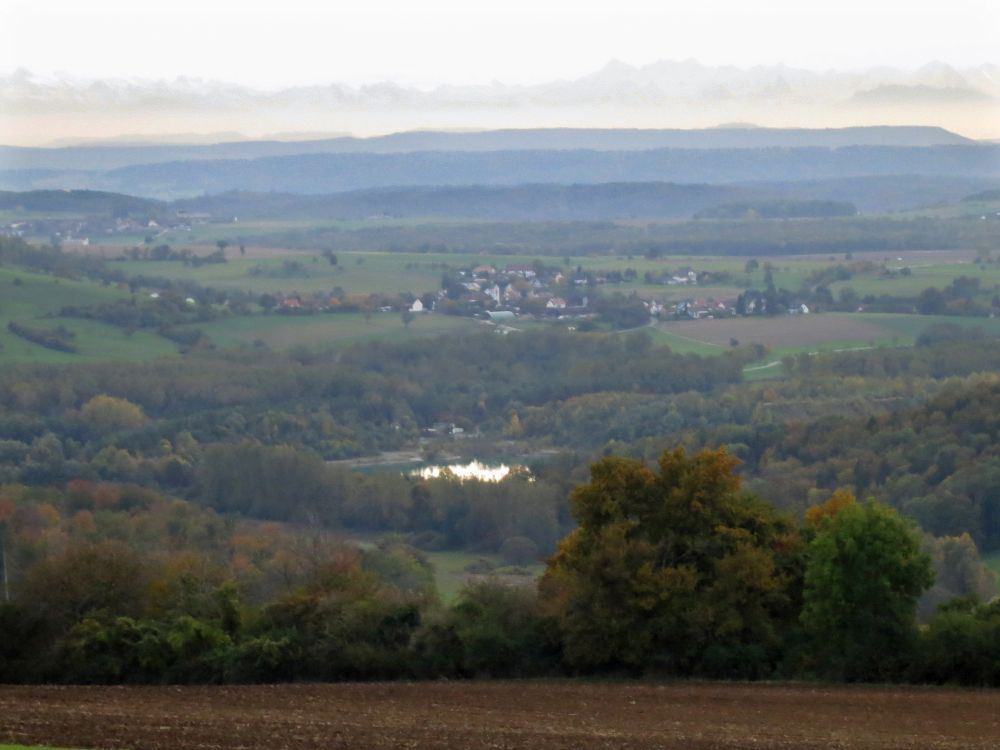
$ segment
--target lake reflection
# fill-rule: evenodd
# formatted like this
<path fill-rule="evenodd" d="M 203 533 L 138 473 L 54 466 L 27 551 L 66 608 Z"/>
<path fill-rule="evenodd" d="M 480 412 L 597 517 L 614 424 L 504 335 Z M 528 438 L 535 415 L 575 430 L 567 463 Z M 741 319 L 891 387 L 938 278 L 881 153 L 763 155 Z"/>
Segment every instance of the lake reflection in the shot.
<path fill-rule="evenodd" d="M 499 482 L 509 477 L 513 473 L 523 473 L 528 471 L 523 467 L 518 466 L 512 467 L 503 464 L 496 466 L 488 466 L 478 461 L 473 461 L 467 464 L 453 464 L 445 466 L 437 465 L 429 466 L 413 471 L 412 475 L 427 479 L 450 475 L 459 480 L 473 479 L 478 481 Z"/>

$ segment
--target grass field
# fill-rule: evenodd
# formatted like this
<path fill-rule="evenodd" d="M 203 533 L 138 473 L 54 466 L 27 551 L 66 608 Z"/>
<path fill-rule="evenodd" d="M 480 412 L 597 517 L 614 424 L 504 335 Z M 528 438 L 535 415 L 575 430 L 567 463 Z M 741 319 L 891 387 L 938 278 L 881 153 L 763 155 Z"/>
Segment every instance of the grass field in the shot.
<path fill-rule="evenodd" d="M 731 318 L 725 319 L 663 322 L 650 329 L 657 341 L 668 344 L 677 351 L 704 354 L 720 353 L 729 348 L 731 339 L 735 339 L 742 345 L 761 343 L 770 349 L 772 358 L 805 352 L 846 350 L 876 346 L 899 346 L 912 345 L 919 334 L 935 324 L 948 324 L 981 330 L 985 335 L 1000 336 L 1000 319 L 977 317 L 935 316 L 868 313 L 823 313 L 797 316 Z"/>
<path fill-rule="evenodd" d="M 127 293 L 111 286 L 107 287 L 91 282 L 66 280 L 3 266 L 0 270 L 0 362 L 64 363 L 109 360 L 124 360 L 141 361 L 176 353 L 176 347 L 169 341 L 152 333 L 139 331 L 128 337 L 121 329 L 97 322 L 57 316 L 63 306 L 100 304 L 127 297 Z M 76 334 L 74 342 L 78 349 L 77 354 L 55 351 L 23 339 L 8 332 L 7 325 L 11 320 L 35 327 L 53 329 L 61 325 Z"/>
<path fill-rule="evenodd" d="M 417 295 L 440 288 L 443 269 L 434 262 L 417 255 L 402 256 L 385 253 L 339 254 L 339 264 L 332 266 L 318 254 L 289 251 L 261 257 L 236 257 L 223 264 L 207 264 L 199 267 L 187 266 L 179 262 L 137 261 L 110 261 L 109 265 L 126 273 L 194 281 L 202 286 L 250 291 L 255 294 L 270 293 L 310 293 L 320 291 L 328 292 L 339 286 L 350 294 L 380 293 L 390 295 L 409 292 Z M 285 262 L 297 262 L 300 267 L 287 273 L 285 269 Z"/>
<path fill-rule="evenodd" d="M 692 320 L 662 323 L 659 327 L 670 333 L 722 347 L 728 347 L 733 338 L 741 344 L 760 343 L 772 349 L 821 344 L 842 344 L 847 347 L 888 337 L 886 329 L 861 319 L 835 314 L 792 315 L 767 318 L 758 317 Z"/>
<path fill-rule="evenodd" d="M 534 583 L 544 570 L 543 563 L 536 563 L 525 567 L 527 575 L 513 573 L 510 568 L 505 568 L 501 558 L 494 554 L 480 554 L 461 551 L 424 552 L 435 569 L 438 592 L 445 603 L 451 603 L 465 584 L 483 576 L 469 573 L 465 568 L 480 561 L 486 561 L 497 568 L 492 575 L 500 580 L 513 585 Z"/>
<path fill-rule="evenodd" d="M 727 683 L 552 680 L 548 681 L 481 681 L 203 687 L 0 687 L 0 740 L 28 744 L 149 750 L 285 750 L 422 748 L 437 750 L 521 749 L 570 750 L 741 750 L 752 747 L 761 750 L 995 750 L 1000 732 L 1000 691 L 872 686 L 830 686 L 815 684 L 741 684 Z"/>

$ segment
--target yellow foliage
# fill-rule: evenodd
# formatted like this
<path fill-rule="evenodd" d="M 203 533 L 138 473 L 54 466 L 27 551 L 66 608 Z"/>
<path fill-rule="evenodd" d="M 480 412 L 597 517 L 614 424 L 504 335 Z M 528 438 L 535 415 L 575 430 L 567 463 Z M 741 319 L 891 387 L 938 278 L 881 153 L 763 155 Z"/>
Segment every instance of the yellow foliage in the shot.
<path fill-rule="evenodd" d="M 127 400 L 102 394 L 93 397 L 82 406 L 80 415 L 99 429 L 109 431 L 136 428 L 145 423 L 147 418 L 141 407 Z"/>
<path fill-rule="evenodd" d="M 856 503 L 856 499 L 852 491 L 848 489 L 837 489 L 825 503 L 812 506 L 806 512 L 805 518 L 807 526 L 817 529 L 825 519 L 834 517 L 845 508 Z"/>

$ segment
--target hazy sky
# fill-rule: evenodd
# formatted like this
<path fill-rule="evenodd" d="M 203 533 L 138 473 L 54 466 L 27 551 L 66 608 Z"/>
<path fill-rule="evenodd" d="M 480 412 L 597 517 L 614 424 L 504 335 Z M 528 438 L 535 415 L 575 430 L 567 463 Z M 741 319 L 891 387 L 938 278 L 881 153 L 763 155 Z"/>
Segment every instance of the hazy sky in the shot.
<path fill-rule="evenodd" d="M 810 0 L 610 0 L 370 0 L 311 2 L 299 0 L 0 0 L 0 75 L 22 68 L 41 74 L 68 72 L 84 78 L 128 77 L 157 79 L 191 76 L 269 87 L 338 81 L 353 84 L 390 80 L 425 87 L 448 83 L 532 83 L 590 73 L 614 57 L 637 66 L 661 59 L 695 58 L 706 64 L 754 65 L 783 63 L 812 69 L 855 68 L 883 65 L 911 68 L 938 59 L 960 67 L 995 61 L 1000 44 L 1000 0 L 830 0 L 821 3 Z"/>

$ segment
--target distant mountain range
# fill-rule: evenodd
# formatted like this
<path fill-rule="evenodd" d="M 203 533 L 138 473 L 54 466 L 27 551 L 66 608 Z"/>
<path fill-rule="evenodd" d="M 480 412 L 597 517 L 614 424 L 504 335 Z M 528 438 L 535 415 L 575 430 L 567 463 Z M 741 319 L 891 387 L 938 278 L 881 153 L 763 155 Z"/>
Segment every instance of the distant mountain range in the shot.
<path fill-rule="evenodd" d="M 244 159 L 311 154 L 390 154 L 420 152 L 552 151 L 581 150 L 612 151 L 637 151 L 659 149 L 836 148 L 847 146 L 889 146 L 910 147 L 968 145 L 976 142 L 938 127 L 887 126 L 816 129 L 780 129 L 745 127 L 725 127 L 706 129 L 511 129 L 475 132 L 407 132 L 369 138 L 341 137 L 316 140 L 278 141 L 234 141 L 211 144 L 108 145 L 85 145 L 56 148 L 29 148 L 0 146 L 0 169 L 109 170 L 133 165 L 195 160 Z"/>
<path fill-rule="evenodd" d="M 136 139 L 172 126 L 193 134 L 187 139 L 204 143 L 199 133 L 236 131 L 258 133 L 296 130 L 372 134 L 407 130 L 555 126 L 584 123 L 599 127 L 705 127 L 724 122 L 751 122 L 770 127 L 864 124 L 938 124 L 983 138 L 1000 136 L 1000 67 L 990 64 L 961 69 L 937 61 L 913 70 L 878 68 L 856 71 L 811 71 L 781 65 L 744 68 L 704 65 L 692 59 L 633 66 L 617 61 L 580 78 L 527 85 L 448 85 L 425 90 L 388 81 L 356 87 L 340 83 L 261 90 L 231 83 L 189 78 L 155 81 L 126 79 L 84 80 L 68 75 L 44 77 L 22 70 L 0 77 L 0 141 L 29 144 L 68 138 L 117 136 L 124 122 Z"/>
<path fill-rule="evenodd" d="M 707 66 L 695 60 L 664 60 L 636 67 L 614 59 L 596 72 L 574 79 L 527 85 L 505 85 L 494 81 L 488 85 L 440 86 L 426 91 L 387 81 L 358 87 L 335 82 L 318 86 L 304 86 L 265 91 L 230 83 L 182 77 L 168 82 L 125 79 L 83 80 L 67 75 L 43 78 L 22 69 L 0 79 L 0 105 L 26 111 L 75 111 L 83 107 L 140 107 L 219 109 L 242 108 L 248 105 L 283 107 L 316 106 L 466 106 L 575 105 L 597 101 L 622 104 L 731 99 L 780 101 L 789 98 L 812 101 L 849 101 L 854 95 L 887 87 L 911 90 L 916 97 L 945 89 L 993 99 L 1000 99 L 1000 67 L 990 64 L 961 69 L 936 61 L 911 71 L 883 67 L 857 71 L 813 71 L 781 65 L 740 68 L 732 66 Z"/>

